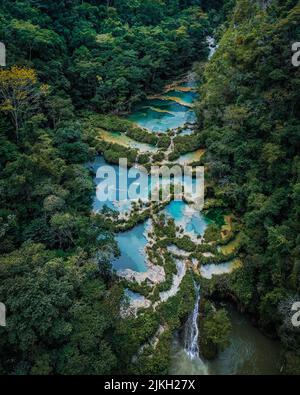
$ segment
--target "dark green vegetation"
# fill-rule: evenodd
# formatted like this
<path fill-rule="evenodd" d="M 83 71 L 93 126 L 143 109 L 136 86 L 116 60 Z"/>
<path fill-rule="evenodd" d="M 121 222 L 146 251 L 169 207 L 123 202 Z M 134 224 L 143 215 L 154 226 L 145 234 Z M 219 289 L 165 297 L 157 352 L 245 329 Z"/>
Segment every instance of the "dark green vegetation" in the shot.
<path fill-rule="evenodd" d="M 92 129 L 97 128 L 103 129 L 112 132 L 118 132 L 126 134 L 129 137 L 137 141 L 155 146 L 158 143 L 159 139 L 156 133 L 149 132 L 145 129 L 143 129 L 134 124 L 130 121 L 120 117 L 112 115 L 103 115 L 92 113 L 84 114 L 84 118 L 86 126 L 92 128 Z"/>
<path fill-rule="evenodd" d="M 79 125 L 74 123 L 53 130 L 45 127 L 46 113 L 39 112 L 30 118 L 23 120 L 17 144 L 15 132 L 8 119 L 1 115 L 0 206 L 0 299 L 6 302 L 7 310 L 7 328 L 1 328 L 0 345 L 1 353 L 0 372 L 24 374 L 45 373 L 97 373 L 110 372 L 117 362 L 107 335 L 111 330 L 119 311 L 112 314 L 123 292 L 114 286 L 107 271 L 111 258 L 116 250 L 113 234 L 102 217 L 90 215 L 94 186 L 87 170 L 79 163 L 87 160 L 94 151 L 82 137 Z M 116 301 L 110 306 L 110 301 Z"/>
<path fill-rule="evenodd" d="M 217 54 L 206 68 L 198 108 L 202 140 L 207 149 L 206 156 L 209 166 L 211 179 L 215 181 L 214 192 L 210 191 L 210 197 L 217 199 L 221 205 L 231 209 L 242 220 L 243 238 L 243 269 L 236 272 L 230 281 L 221 281 L 217 291 L 223 296 L 228 295 L 256 317 L 260 327 L 266 332 L 280 337 L 286 349 L 285 371 L 291 373 L 300 372 L 300 334 L 290 324 L 290 314 L 291 302 L 300 300 L 300 210 L 300 68 L 293 67 L 291 61 L 293 42 L 300 41 L 300 7 L 298 1 L 271 1 L 266 10 L 262 2 L 240 0 L 237 5 L 228 29 L 221 40 Z M 282 309 L 282 303 L 289 307 Z"/>
<path fill-rule="evenodd" d="M 174 137 L 174 149 L 172 153 L 170 153 L 168 157 L 169 161 L 174 161 L 180 157 L 180 155 L 187 153 L 192 152 L 200 148 L 202 140 L 201 141 L 201 136 L 195 133 L 196 134 L 194 134 L 190 136 L 183 136 L 177 135 L 179 136 Z"/>
<path fill-rule="evenodd" d="M 119 316 L 119 302 L 123 292 L 119 287 L 106 284 L 97 264 L 94 260 L 89 260 L 86 254 L 82 251 L 67 255 L 56 251 L 50 251 L 40 244 L 27 243 L 20 249 L 0 259 L 0 273 L 1 283 L 0 290 L 1 300 L 5 300 L 8 308 L 8 329 L 1 328 L 0 346 L 1 352 L 0 372 L 18 374 L 99 374 L 110 373 L 117 365 L 117 359 L 112 350 L 110 337 L 115 326 L 116 321 Z"/>
<path fill-rule="evenodd" d="M 223 351 L 229 344 L 229 335 L 231 330 L 231 326 L 229 318 L 227 313 L 225 309 L 221 309 L 217 310 L 212 306 L 210 302 L 204 301 L 200 307 L 201 311 L 199 318 L 199 325 L 201 333 L 200 342 L 201 355 L 207 359 L 214 359 L 217 355 L 219 351 Z"/>
<path fill-rule="evenodd" d="M 0 70 L 0 300 L 7 304 L 7 328 L 0 328 L 0 374 L 100 374 L 127 371 L 132 357 L 160 320 L 155 315 L 147 331 L 148 321 L 141 316 L 140 336 L 133 332 L 134 344 L 130 342 L 131 323 L 120 319 L 119 309 L 124 287 L 111 274 L 110 263 L 117 250 L 110 222 L 106 217 L 90 214 L 94 188 L 91 176 L 83 164 L 93 158 L 101 143 L 84 119 L 88 111 L 93 111 L 118 113 L 129 110 L 134 103 L 145 96 L 147 92 L 159 90 L 167 81 L 187 70 L 194 60 L 205 57 L 208 53 L 205 38 L 209 31 L 209 20 L 199 6 L 200 1 L 134 1 L 129 0 L 103 1 L 20 0 L 0 3 L 0 39 L 7 47 L 7 68 Z M 157 144 L 157 137 L 130 128 L 126 132 L 135 139 L 153 144 Z M 115 161 L 118 156 L 118 146 L 110 146 L 104 151 L 108 160 Z M 178 321 L 175 314 L 168 319 L 171 330 Z M 135 160 L 136 152 L 128 151 L 130 162 Z M 181 316 L 187 313 L 191 306 L 182 308 Z M 161 148 L 166 148 L 170 140 L 160 143 Z M 176 300 L 176 310 L 181 307 Z M 184 293 L 190 293 L 187 285 Z M 113 124 L 113 116 L 108 121 Z"/>
<path fill-rule="evenodd" d="M 170 136 L 159 138 L 118 120 L 114 115 L 127 111 L 149 92 L 158 91 L 170 80 L 190 68 L 193 61 L 207 56 L 205 37 L 216 27 L 221 47 L 205 70 L 199 105 L 199 133 L 193 137 L 175 137 L 175 156 L 205 145 L 209 176 L 207 192 L 214 210 L 209 213 L 222 225 L 223 212 L 233 212 L 240 221 L 243 268 L 231 274 L 202 283 L 206 304 L 203 310 L 203 346 L 211 357 L 225 347 L 229 329 L 228 320 L 223 310 L 212 312 L 209 299 L 228 298 L 253 315 L 264 332 L 280 338 L 285 348 L 285 373 L 300 373 L 300 336 L 287 320 L 291 301 L 300 300 L 300 256 L 299 243 L 300 205 L 299 110 L 300 70 L 291 66 L 291 43 L 300 40 L 300 10 L 297 1 L 262 1 L 238 0 L 234 15 L 229 14 L 233 1 L 125 0 L 106 1 L 28 0 L 4 1 L 0 3 L 0 40 L 6 43 L 9 67 L 0 73 L 0 300 L 7 305 L 7 328 L 0 328 L 0 374 L 54 374 L 167 373 L 171 333 L 182 324 L 194 306 L 193 278 L 190 272 L 185 276 L 178 294 L 155 310 L 142 311 L 138 318 L 121 319 L 119 309 L 124 287 L 111 273 L 111 260 L 117 252 L 110 214 L 92 215 L 91 208 L 94 188 L 91 176 L 83 165 L 100 151 L 113 163 L 125 155 L 131 163 L 136 160 L 137 151 L 99 141 L 93 130 L 93 111 L 101 112 L 101 127 L 122 132 L 139 141 L 159 146 L 164 153 L 170 142 Z M 174 225 L 167 226 L 167 240 L 159 245 L 172 241 L 205 264 L 213 259 L 204 257 L 187 236 L 174 240 Z M 151 346 L 132 364 L 141 346 L 157 333 L 161 324 L 163 329 L 154 354 Z M 166 282 L 160 285 L 162 290 L 169 288 L 175 262 L 166 255 Z M 136 214 L 122 228 L 131 227 L 150 216 L 146 211 L 143 217 Z M 214 239 L 218 229 L 212 225 L 206 233 L 206 242 Z M 210 245 L 217 261 L 225 258 Z M 148 295 L 149 289 L 143 285 L 139 291 Z"/>
<path fill-rule="evenodd" d="M 80 1 L 19 0 L 19 1 L 1 2 L 0 18 L 1 22 L 0 39 L 7 44 L 9 64 L 25 64 L 38 70 L 40 79 L 50 84 L 53 88 L 50 105 L 61 110 L 71 101 L 78 109 L 87 108 L 95 109 L 101 112 L 117 112 L 129 110 L 133 103 L 145 96 L 145 92 L 160 89 L 165 82 L 190 67 L 192 61 L 207 53 L 204 43 L 209 27 L 208 19 L 198 6 L 202 1 L 188 0 L 183 2 L 175 0 L 140 0 L 132 2 L 128 0 L 100 1 Z"/>

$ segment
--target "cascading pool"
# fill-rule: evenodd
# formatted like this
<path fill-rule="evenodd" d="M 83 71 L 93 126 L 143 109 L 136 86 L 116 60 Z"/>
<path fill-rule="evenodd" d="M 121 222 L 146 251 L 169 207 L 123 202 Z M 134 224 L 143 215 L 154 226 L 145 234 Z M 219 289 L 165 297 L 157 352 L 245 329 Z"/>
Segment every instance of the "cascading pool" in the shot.
<path fill-rule="evenodd" d="M 164 133 L 171 129 L 175 129 L 183 126 L 187 123 L 192 124 L 196 122 L 196 115 L 191 107 L 197 95 L 193 90 L 196 86 L 192 73 L 187 82 L 180 84 L 177 91 L 176 89 L 169 91 L 162 95 L 151 99 L 148 99 L 137 105 L 132 114 L 128 115 L 128 119 L 142 127 L 154 132 Z M 184 87 L 188 90 L 184 92 L 179 90 Z"/>
<path fill-rule="evenodd" d="M 137 272 L 147 272 L 147 265 L 145 259 L 145 254 L 144 249 L 147 244 L 147 240 L 145 236 L 147 225 L 146 223 L 135 226 L 133 229 L 120 233 L 116 237 L 121 253 L 120 257 L 113 261 L 113 268 L 118 271 L 124 270 L 129 268 L 130 269 Z"/>
<path fill-rule="evenodd" d="M 190 328 L 186 335 L 184 344 L 176 335 L 173 343 L 170 370 L 170 374 L 190 374 L 194 375 L 217 374 L 277 374 L 280 368 L 278 364 L 280 350 L 278 343 L 268 339 L 252 326 L 248 319 L 229 307 L 228 309 L 233 329 L 231 337 L 231 345 L 212 362 L 203 361 L 199 356 L 197 319 L 200 296 L 200 289 L 196 288 L 196 300 L 194 310 L 187 324 Z M 138 105 L 135 110 L 128 118 L 143 127 L 155 132 L 165 133 L 169 129 L 176 129 L 183 126 L 187 123 L 193 124 L 196 120 L 196 116 L 191 106 L 196 96 L 194 90 L 196 83 L 192 77 L 187 81 L 174 87 L 163 94 L 163 99 L 157 98 L 149 99 Z M 145 232 L 147 228 L 147 222 L 136 226 L 131 230 L 118 234 L 117 239 L 122 255 L 113 262 L 113 266 L 116 270 L 131 269 L 138 272 L 147 272 L 147 267 L 144 249 L 147 243 Z M 164 210 L 166 214 L 172 217 L 177 225 L 182 225 L 186 233 L 198 236 L 203 235 L 209 222 L 203 215 L 184 202 L 171 202 Z M 127 212 L 131 205 L 129 201 L 113 201 L 101 202 L 95 197 L 93 207 L 94 211 L 99 211 L 105 205 L 122 213 Z M 224 273 L 230 271 L 230 262 L 223 265 L 208 265 L 202 267 L 202 276 L 209 279 L 213 274 Z M 179 158 L 178 163 L 185 164 L 185 161 L 198 160 L 203 152 L 198 151 Z M 177 278 L 181 277 L 182 271 L 178 270 L 177 276 L 175 276 L 172 290 L 161 294 L 162 300 L 166 300 L 177 286 Z M 107 164 L 103 158 L 99 157 L 89 167 L 96 172 L 99 167 Z M 114 133 L 107 138 L 120 139 L 125 146 L 129 145 L 131 140 Z M 151 148 L 144 144 L 135 143 L 134 147 L 140 148 L 144 152 L 148 150 L 153 152 L 155 147 Z M 116 194 L 118 195 L 119 189 L 118 177 L 120 170 L 118 166 L 114 166 L 117 176 Z M 215 49 L 214 40 L 209 40 L 212 55 Z M 194 131 L 187 126 L 183 134 L 190 134 Z M 128 296 L 133 299 L 140 298 L 139 295 L 130 294 Z M 95 178 L 95 184 L 99 184 L 99 179 Z M 128 187 L 135 181 L 129 180 Z M 149 177 L 148 182 L 151 186 L 151 181 Z"/>
<path fill-rule="evenodd" d="M 149 144 L 138 142 L 129 137 L 123 133 L 119 132 L 114 132 L 103 130 L 102 129 L 99 133 L 100 138 L 109 143 L 116 144 L 129 148 L 137 149 L 140 153 L 154 153 L 158 151 L 158 148 Z"/>
<path fill-rule="evenodd" d="M 178 84 L 173 86 L 160 96 L 155 97 L 138 104 L 134 112 L 127 117 L 140 126 L 156 132 L 165 132 L 169 129 L 175 129 L 183 126 L 187 123 L 192 124 L 196 122 L 196 115 L 191 107 L 197 96 L 196 89 L 197 85 L 194 74 L 190 73 L 186 80 Z M 114 269 L 118 270 L 131 269 L 138 272 L 143 272 L 147 271 L 147 266 L 145 262 L 145 254 L 144 249 L 147 243 L 145 236 L 146 224 L 135 226 L 133 229 L 117 235 L 117 239 L 121 252 L 121 256 L 113 262 Z M 203 235 L 209 222 L 201 213 L 182 201 L 173 201 L 165 209 L 166 214 L 174 218 L 176 225 L 182 225 L 186 232 L 196 237 Z M 111 209 L 117 210 L 121 213 L 125 213 L 129 211 L 131 207 L 130 200 L 119 199 L 120 192 L 122 192 L 122 187 L 119 181 L 119 175 L 124 180 L 126 169 L 113 165 L 116 176 L 116 185 L 108 185 L 111 196 L 115 195 L 115 199 L 111 199 L 105 202 L 99 200 L 96 194 L 92 208 L 96 212 L 102 209 L 105 205 Z M 178 159 L 177 163 L 184 165 L 190 162 L 199 160 L 204 151 L 198 150 L 195 152 L 184 155 Z M 129 144 L 131 139 L 125 136 L 121 136 L 116 133 L 111 133 L 105 137 L 114 141 L 121 139 L 124 145 Z M 107 165 L 103 157 L 98 157 L 90 166 L 96 174 L 99 167 Z M 151 177 L 146 174 L 142 177 L 144 177 L 149 188 L 153 189 Z M 135 183 L 134 179 L 128 177 L 128 188 Z M 142 193 L 142 198 L 146 200 L 149 192 L 145 189 Z M 97 186 L 103 180 L 96 177 L 95 182 Z M 142 144 L 142 153 L 147 149 L 148 145 Z M 170 181 L 162 179 L 162 184 Z M 149 151 L 156 149 L 153 146 Z M 192 180 L 193 186 L 196 181 Z M 138 142 L 133 147 L 137 147 Z"/>
<path fill-rule="evenodd" d="M 174 219 L 176 226 L 181 226 L 184 228 L 185 232 L 196 236 L 200 236 L 204 235 L 206 229 L 210 221 L 200 212 L 189 205 L 183 201 L 173 201 L 165 208 L 165 213 L 170 217 Z"/>

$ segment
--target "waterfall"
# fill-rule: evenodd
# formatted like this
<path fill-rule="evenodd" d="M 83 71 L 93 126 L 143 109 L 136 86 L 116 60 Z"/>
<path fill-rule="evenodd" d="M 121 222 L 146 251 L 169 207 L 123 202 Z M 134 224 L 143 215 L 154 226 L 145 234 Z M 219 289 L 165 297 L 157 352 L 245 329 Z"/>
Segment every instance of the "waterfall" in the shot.
<path fill-rule="evenodd" d="M 193 312 L 192 312 L 187 321 L 185 328 L 184 351 L 188 358 L 190 362 L 189 367 L 189 374 L 193 374 L 190 372 L 195 372 L 195 374 L 200 375 L 208 375 L 209 373 L 208 367 L 205 364 L 200 357 L 199 352 L 199 343 L 198 345 L 199 337 L 198 319 L 199 315 L 200 293 L 200 285 L 194 282 L 194 286 L 196 293 L 196 300 Z"/>
<path fill-rule="evenodd" d="M 218 46 L 216 45 L 215 40 L 213 37 L 208 36 L 206 39 L 207 43 L 208 43 L 210 52 L 208 58 L 210 59 L 214 54 Z"/>
<path fill-rule="evenodd" d="M 199 347 L 198 342 L 199 338 L 198 319 L 199 313 L 200 291 L 200 285 L 194 282 L 194 285 L 196 293 L 196 301 L 193 312 L 192 312 L 187 321 L 185 329 L 185 350 L 190 359 L 194 359 L 199 358 Z"/>

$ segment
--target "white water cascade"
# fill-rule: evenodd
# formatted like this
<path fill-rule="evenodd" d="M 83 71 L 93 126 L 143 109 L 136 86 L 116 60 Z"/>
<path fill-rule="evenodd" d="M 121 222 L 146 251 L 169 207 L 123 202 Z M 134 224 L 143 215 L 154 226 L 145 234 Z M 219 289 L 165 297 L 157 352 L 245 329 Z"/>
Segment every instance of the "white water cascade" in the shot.
<path fill-rule="evenodd" d="M 205 364 L 200 357 L 199 352 L 199 330 L 198 326 L 199 308 L 201 294 L 200 293 L 200 285 L 194 282 L 194 285 L 196 293 L 196 300 L 193 312 L 191 314 L 186 322 L 184 344 L 184 350 L 186 354 L 190 360 L 195 362 L 197 365 L 198 374 L 202 373 L 200 374 L 206 375 L 208 374 L 208 370 Z"/>
<path fill-rule="evenodd" d="M 218 47 L 218 45 L 216 45 L 215 40 L 213 37 L 208 36 L 206 39 L 207 42 L 209 46 L 209 50 L 210 50 L 208 58 L 211 59 L 211 58 L 214 54 L 216 50 Z"/>
<path fill-rule="evenodd" d="M 185 329 L 185 350 L 188 356 L 192 359 L 199 357 L 199 347 L 198 342 L 199 338 L 198 319 L 199 313 L 200 291 L 200 285 L 194 284 L 196 292 L 196 301 L 193 312 L 192 312 L 187 321 Z"/>

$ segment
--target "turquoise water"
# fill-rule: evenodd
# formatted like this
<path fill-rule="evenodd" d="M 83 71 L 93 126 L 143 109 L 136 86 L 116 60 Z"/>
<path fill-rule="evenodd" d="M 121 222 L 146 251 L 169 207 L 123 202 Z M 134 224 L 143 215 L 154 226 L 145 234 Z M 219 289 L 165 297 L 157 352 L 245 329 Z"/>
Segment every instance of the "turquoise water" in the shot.
<path fill-rule="evenodd" d="M 103 177 L 98 177 L 97 171 L 108 166 L 114 170 L 115 174 L 114 182 L 109 185 L 107 191 L 106 189 L 108 199 L 105 201 L 99 197 L 99 189 L 97 189 L 93 204 L 93 211 L 97 212 L 101 210 L 106 206 L 111 209 L 121 212 L 127 212 L 131 207 L 131 202 L 128 198 L 128 191 L 130 187 L 134 187 L 143 199 L 148 198 L 148 190 L 151 180 L 147 173 L 142 173 L 139 183 L 136 183 L 137 177 L 133 170 L 127 172 L 127 168 L 121 168 L 117 165 L 108 164 L 103 157 L 97 157 L 96 160 L 88 165 L 96 174 L 94 181 L 96 188 L 107 178 L 104 174 Z M 123 190 L 123 185 L 120 185 L 120 178 L 123 183 L 126 177 L 127 181 L 128 190 Z"/>
<path fill-rule="evenodd" d="M 186 207 L 186 205 L 184 202 L 180 201 L 172 201 L 166 208 L 165 210 L 167 214 L 175 220 L 175 223 L 182 220 L 184 217 L 184 211 Z"/>
<path fill-rule="evenodd" d="M 131 207 L 132 195 L 129 197 L 129 192 L 134 191 L 138 196 L 137 201 L 139 197 L 144 201 L 148 200 L 150 192 L 158 188 L 158 180 L 160 187 L 170 185 L 170 181 L 169 177 L 153 177 L 143 172 L 137 174 L 137 169 L 132 168 L 130 169 L 120 167 L 117 165 L 111 165 L 107 163 L 103 157 L 97 157 L 95 161 L 87 165 L 96 175 L 94 180 L 96 187 L 96 193 L 93 204 L 93 212 L 99 212 L 105 206 L 109 207 L 110 209 L 117 210 L 121 213 L 127 212 Z M 106 201 L 103 200 L 100 194 L 100 187 L 107 178 L 106 171 L 102 170 L 102 177 L 98 170 L 100 169 L 104 169 L 107 167 L 114 170 L 113 182 L 110 182 L 106 189 L 105 188 Z M 184 176 L 179 173 L 179 175 L 174 176 L 172 182 L 173 184 L 179 183 L 193 186 L 192 192 L 196 193 L 196 179 L 194 179 L 188 175 Z M 126 187 L 125 180 L 127 180 L 127 189 Z M 181 202 L 186 206 L 188 206 L 185 203 Z"/>
<path fill-rule="evenodd" d="M 197 93 L 193 92 L 184 92 L 173 90 L 175 91 L 169 91 L 169 92 L 165 94 L 165 96 L 174 97 L 176 97 L 180 99 L 184 102 L 188 104 L 193 104 L 193 103 L 197 97 L 198 96 Z"/>
<path fill-rule="evenodd" d="M 196 123 L 196 116 L 193 110 L 189 107 L 194 101 L 196 96 L 196 92 L 184 92 L 173 90 L 163 95 L 164 98 L 170 97 L 170 101 L 157 98 L 149 100 L 146 100 L 138 105 L 135 110 L 128 118 L 141 126 L 146 128 L 152 131 L 164 133 L 169 129 L 173 129 L 184 126 L 187 123 Z M 149 192 L 154 186 L 150 176 L 143 174 L 141 180 L 137 182 L 136 175 L 132 174 L 127 176 L 127 169 L 123 168 L 119 169 L 118 165 L 109 165 L 115 171 L 115 182 L 109 184 L 106 191 L 109 198 L 105 201 L 99 197 L 100 184 L 107 178 L 104 174 L 96 176 L 94 181 L 97 188 L 97 192 L 93 204 L 93 209 L 96 213 L 101 210 L 106 206 L 111 209 L 124 213 L 131 209 L 131 200 L 128 199 L 127 192 L 132 187 L 136 188 L 143 200 L 147 200 Z M 147 241 L 144 234 L 147 226 L 147 222 L 116 236 L 119 246 L 121 254 L 113 263 L 113 268 L 116 270 L 130 269 L 139 272 L 147 272 L 147 267 L 144 249 L 147 243 Z M 188 213 L 188 205 L 181 201 L 177 202 L 172 202 L 166 207 L 166 212 L 173 217 L 178 225 L 182 223 L 187 232 L 191 232 L 199 235 L 203 234 L 208 223 L 200 213 L 192 212 Z M 98 169 L 108 165 L 105 161 L 103 157 L 99 157 L 93 162 L 88 165 L 96 174 Z M 195 80 L 191 80 L 181 85 L 191 87 L 195 86 Z M 127 191 L 124 187 L 124 179 L 127 179 Z M 182 178 L 178 176 L 174 180 Z M 163 183 L 168 182 L 163 179 Z M 125 193 L 125 198 L 121 195 Z M 175 102 L 178 98 L 179 102 Z"/>
<path fill-rule="evenodd" d="M 199 235 L 203 236 L 207 227 L 209 223 L 207 219 L 200 213 L 199 213 L 192 215 L 190 222 L 188 223 L 186 228 L 187 232 L 191 232 L 196 234 Z"/>
<path fill-rule="evenodd" d="M 176 226 L 183 226 L 183 227 L 187 233 L 191 233 L 197 235 L 203 236 L 208 225 L 209 221 L 202 213 L 195 210 L 183 201 L 172 201 L 165 209 L 166 214 L 175 220 Z"/>
<path fill-rule="evenodd" d="M 144 249 L 147 243 L 147 241 L 144 235 L 146 229 L 147 223 L 145 223 L 135 227 L 132 229 L 122 233 L 119 233 L 116 237 L 119 247 L 121 253 L 120 257 L 113 261 L 113 267 L 116 271 L 127 269 L 131 269 L 138 272 L 147 272 L 147 266 L 145 260 L 145 256 Z M 121 212 L 125 212 L 129 210 L 131 206 L 131 201 L 123 201 L 119 198 L 120 191 L 119 176 L 121 173 L 121 176 L 126 174 L 127 169 L 123 168 L 119 169 L 119 166 L 115 165 L 109 165 L 115 170 L 116 178 L 116 188 L 112 189 L 116 196 L 116 200 L 111 199 L 104 202 L 98 199 L 97 194 L 95 195 L 93 205 L 93 211 L 96 212 L 100 211 L 106 206 L 111 209 Z M 95 161 L 87 165 L 96 173 L 99 168 L 108 165 L 107 163 L 103 157 L 97 157 Z M 95 177 L 94 181 L 96 186 L 97 187 L 103 179 Z M 135 179 L 128 178 L 128 186 L 132 185 L 135 181 Z M 146 182 L 148 182 L 148 175 L 145 174 Z"/>
<path fill-rule="evenodd" d="M 145 254 L 144 249 L 147 243 L 147 240 L 144 235 L 146 228 L 146 223 L 135 226 L 132 230 L 131 230 L 118 234 L 116 238 L 121 252 L 121 256 L 113 261 L 113 268 L 118 271 L 121 270 L 130 269 L 137 272 L 147 272 L 147 265 L 145 261 Z"/>
<path fill-rule="evenodd" d="M 147 272 L 147 267 L 144 249 L 147 243 L 147 241 L 144 234 L 147 226 L 147 222 L 139 225 L 128 231 L 118 234 L 116 238 L 121 252 L 121 256 L 113 262 L 113 269 L 118 270 L 131 269 L 138 272 Z M 184 201 L 172 201 L 165 209 L 165 213 L 175 219 L 176 226 L 182 225 L 186 231 L 198 235 L 203 235 L 209 221 L 200 213 L 190 207 Z M 105 206 L 123 213 L 131 209 L 131 201 L 122 201 L 119 196 L 121 187 L 119 183 L 119 175 L 123 175 L 127 174 L 127 169 L 123 168 L 119 169 L 117 165 L 110 166 L 115 170 L 116 178 L 116 188 L 110 185 L 111 189 L 116 195 L 116 200 L 111 199 L 104 202 L 98 199 L 97 194 L 95 196 L 93 206 L 93 210 L 96 212 L 100 211 Z M 88 166 L 96 173 L 99 168 L 108 165 L 103 157 L 97 157 L 95 161 Z M 149 189 L 151 188 L 151 177 L 144 173 L 145 182 Z M 128 178 L 128 186 L 135 184 L 136 188 L 139 182 L 134 178 Z M 148 195 L 148 189 L 139 188 L 142 192 L 142 197 L 146 199 Z M 102 182 L 102 178 L 95 177 L 95 186 L 97 186 Z M 192 180 L 193 184 L 196 181 Z"/>
<path fill-rule="evenodd" d="M 158 98 L 150 100 L 146 100 L 137 106 L 132 114 L 128 116 L 128 119 L 134 122 L 140 126 L 154 132 L 164 133 L 170 129 L 175 129 L 184 126 L 187 122 L 192 124 L 196 122 L 196 116 L 194 111 L 189 107 L 182 104 L 191 105 L 197 96 L 195 92 L 189 92 L 171 91 L 163 95 L 164 98 L 170 97 L 171 98 L 176 98 L 183 103 L 181 104 L 173 100 L 162 100 Z M 190 82 L 191 86 L 194 86 L 195 82 Z"/>

